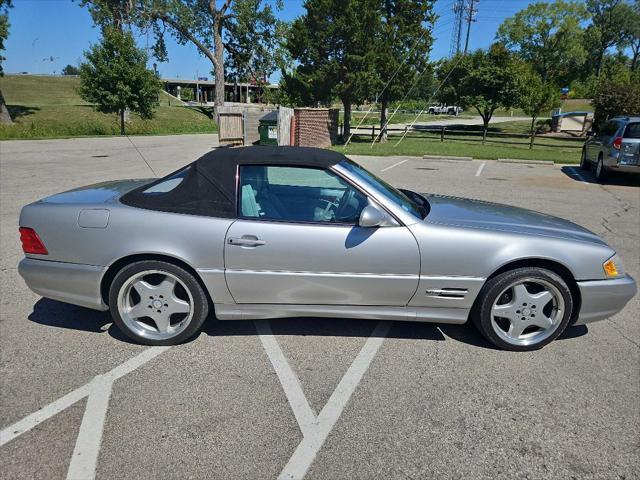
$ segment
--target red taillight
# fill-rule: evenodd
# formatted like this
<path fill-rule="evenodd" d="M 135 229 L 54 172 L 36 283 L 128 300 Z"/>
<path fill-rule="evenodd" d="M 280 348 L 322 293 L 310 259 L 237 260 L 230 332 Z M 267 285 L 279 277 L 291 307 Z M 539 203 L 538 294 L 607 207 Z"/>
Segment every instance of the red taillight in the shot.
<path fill-rule="evenodd" d="M 613 142 L 612 147 L 618 150 L 620 150 L 622 144 L 623 138 L 621 137 L 616 137 Z"/>
<path fill-rule="evenodd" d="M 34 254 L 47 255 L 48 252 L 44 245 L 37 234 L 33 229 L 25 227 L 20 227 L 19 229 L 22 246 L 24 253 L 30 254 Z"/>

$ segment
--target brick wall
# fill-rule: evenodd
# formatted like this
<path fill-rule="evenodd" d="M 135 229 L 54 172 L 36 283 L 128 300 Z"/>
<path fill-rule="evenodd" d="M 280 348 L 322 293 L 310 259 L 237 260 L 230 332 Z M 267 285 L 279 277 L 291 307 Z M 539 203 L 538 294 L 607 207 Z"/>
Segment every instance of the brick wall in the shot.
<path fill-rule="evenodd" d="M 294 145 L 299 146 L 326 147 L 336 143 L 338 136 L 338 124 L 339 116 L 338 109 L 299 108 L 294 110 L 294 127 L 295 136 Z"/>

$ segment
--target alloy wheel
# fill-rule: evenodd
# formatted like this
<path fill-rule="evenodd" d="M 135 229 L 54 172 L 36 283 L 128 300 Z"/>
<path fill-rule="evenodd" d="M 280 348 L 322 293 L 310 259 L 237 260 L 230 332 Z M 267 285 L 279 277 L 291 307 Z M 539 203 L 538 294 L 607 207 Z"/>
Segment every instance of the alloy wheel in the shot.
<path fill-rule="evenodd" d="M 517 280 L 508 286 L 496 297 L 491 310 L 491 325 L 494 331 L 503 341 L 516 346 L 526 346 L 542 342 L 554 333 L 562 322 L 565 309 L 565 302 L 558 288 L 548 281 L 537 278 L 526 278 Z"/>
<path fill-rule="evenodd" d="M 125 325 L 141 337 L 154 340 L 166 340 L 178 335 L 187 328 L 193 316 L 194 308 L 194 301 L 191 293 L 184 283 L 174 274 L 159 270 L 147 270 L 135 274 L 125 281 L 118 293 L 118 311 Z"/>

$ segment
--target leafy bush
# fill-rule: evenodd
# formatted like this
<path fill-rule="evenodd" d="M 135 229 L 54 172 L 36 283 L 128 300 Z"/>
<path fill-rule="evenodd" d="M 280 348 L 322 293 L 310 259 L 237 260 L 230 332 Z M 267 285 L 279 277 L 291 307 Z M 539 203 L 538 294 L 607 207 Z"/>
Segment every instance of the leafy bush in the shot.
<path fill-rule="evenodd" d="M 620 77 L 616 79 L 602 79 L 598 84 L 597 90 L 592 103 L 595 109 L 594 122 L 594 127 L 597 131 L 605 121 L 612 117 L 622 115 L 640 115 L 640 75 L 630 75 L 625 78 Z"/>

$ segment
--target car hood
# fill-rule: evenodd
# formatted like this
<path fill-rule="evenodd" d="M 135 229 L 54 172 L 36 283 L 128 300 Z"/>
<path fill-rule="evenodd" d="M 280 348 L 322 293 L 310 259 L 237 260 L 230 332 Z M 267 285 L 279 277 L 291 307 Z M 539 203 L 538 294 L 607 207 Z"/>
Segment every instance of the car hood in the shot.
<path fill-rule="evenodd" d="M 129 180 L 108 181 L 77 188 L 50 196 L 40 200 L 41 203 L 60 204 L 84 204 L 107 203 L 112 202 L 116 200 L 126 193 L 138 187 L 151 182 L 153 179 L 127 179 Z"/>
<path fill-rule="evenodd" d="M 433 195 L 425 195 L 432 209 L 425 219 L 426 222 L 470 228 L 485 229 L 527 235 L 539 235 L 606 245 L 600 237 L 588 230 L 567 220 L 538 212 L 506 205 L 464 198 Z"/>

